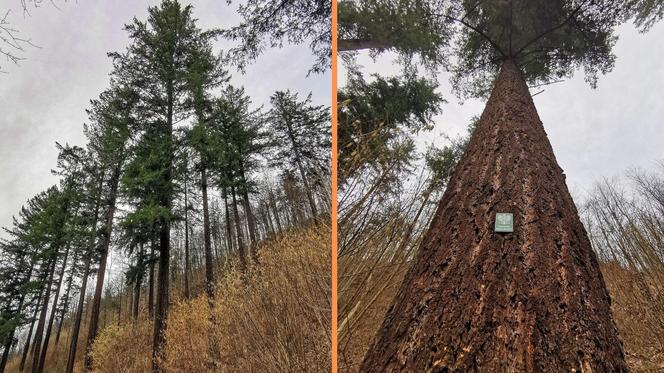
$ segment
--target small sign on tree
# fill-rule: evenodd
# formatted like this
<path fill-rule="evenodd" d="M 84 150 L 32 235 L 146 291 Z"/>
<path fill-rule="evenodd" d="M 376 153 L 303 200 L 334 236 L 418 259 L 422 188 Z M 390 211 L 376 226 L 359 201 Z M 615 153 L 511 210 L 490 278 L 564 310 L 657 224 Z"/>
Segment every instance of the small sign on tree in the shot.
<path fill-rule="evenodd" d="M 496 213 L 495 226 L 495 232 L 513 232 L 513 213 Z"/>

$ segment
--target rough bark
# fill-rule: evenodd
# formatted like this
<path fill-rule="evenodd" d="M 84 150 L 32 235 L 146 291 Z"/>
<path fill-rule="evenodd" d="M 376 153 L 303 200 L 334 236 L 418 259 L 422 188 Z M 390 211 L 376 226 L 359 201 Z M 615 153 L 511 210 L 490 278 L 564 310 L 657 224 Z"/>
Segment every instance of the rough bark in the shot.
<path fill-rule="evenodd" d="M 362 372 L 414 371 L 419 372 L 483 371 L 492 372 L 627 372 L 622 345 L 611 315 L 609 296 L 585 230 L 565 183 L 565 177 L 557 162 L 524 80 L 515 63 L 507 59 L 503 64 L 492 93 L 465 154 L 458 165 L 445 192 L 411 269 L 406 276 L 361 367 Z M 493 228 L 496 212 L 514 213 L 514 233 L 496 233 Z"/>

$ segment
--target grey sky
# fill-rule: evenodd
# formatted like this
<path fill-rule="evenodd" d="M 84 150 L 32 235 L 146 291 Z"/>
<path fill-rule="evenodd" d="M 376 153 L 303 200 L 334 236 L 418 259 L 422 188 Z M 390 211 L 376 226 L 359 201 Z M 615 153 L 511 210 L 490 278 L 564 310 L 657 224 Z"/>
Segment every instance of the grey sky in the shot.
<path fill-rule="evenodd" d="M 571 80 L 543 87 L 544 92 L 534 97 L 535 104 L 553 147 L 558 162 L 566 173 L 568 186 L 575 197 L 583 197 L 598 178 L 616 176 L 631 167 L 651 168 L 655 166 L 655 160 L 664 160 L 664 102 L 661 97 L 664 84 L 664 45 L 661 38 L 664 33 L 664 22 L 653 27 L 648 34 L 640 34 L 630 24 L 619 28 L 619 41 L 614 49 L 617 59 L 614 71 L 600 78 L 598 88 L 593 90 L 583 80 L 583 72 L 578 72 Z M 453 136 L 465 133 L 468 124 L 473 116 L 481 114 L 485 103 L 480 100 L 468 100 L 462 106 L 449 90 L 448 75 L 442 73 L 439 78 L 441 85 L 440 91 L 449 102 L 443 108 L 443 114 L 436 118 L 434 131 L 419 136 L 420 145 L 427 143 L 442 144 L 446 141 L 442 134 Z M 365 53 L 357 59 L 367 72 L 377 72 L 384 75 L 394 75 L 400 71 L 392 62 L 392 56 L 382 56 L 374 63 Z M 340 85 L 344 82 L 342 73 Z"/>
<path fill-rule="evenodd" d="M 158 0 L 144 1 L 125 0 L 103 1 L 86 0 L 58 2 L 59 10 L 45 2 L 39 9 L 33 9 L 30 16 L 24 18 L 19 9 L 20 0 L 3 0 L 0 9 L 3 13 L 8 7 L 13 10 L 10 19 L 14 27 L 41 48 L 27 48 L 23 56 L 27 59 L 18 66 L 14 66 L 3 60 L 0 65 L 8 73 L 0 75 L 0 226 L 8 226 L 22 204 L 32 196 L 57 182 L 57 178 L 50 174 L 57 157 L 55 142 L 85 145 L 81 126 L 87 119 L 85 113 L 89 100 L 96 97 L 107 85 L 111 64 L 105 53 L 111 51 L 123 51 L 129 41 L 121 27 L 135 17 L 145 20 L 148 6 L 159 4 Z M 288 89 L 299 92 L 301 97 L 312 91 L 315 103 L 330 105 L 330 75 L 313 75 L 307 78 L 306 74 L 314 60 L 306 44 L 268 51 L 242 75 L 231 68 L 233 85 L 243 85 L 256 105 L 268 104 L 269 97 L 274 91 Z M 195 0 L 194 14 L 202 28 L 218 27 L 222 28 L 237 24 L 240 20 L 235 11 L 237 4 L 227 5 L 225 0 Z M 226 41 L 219 41 L 219 49 L 232 44 Z"/>

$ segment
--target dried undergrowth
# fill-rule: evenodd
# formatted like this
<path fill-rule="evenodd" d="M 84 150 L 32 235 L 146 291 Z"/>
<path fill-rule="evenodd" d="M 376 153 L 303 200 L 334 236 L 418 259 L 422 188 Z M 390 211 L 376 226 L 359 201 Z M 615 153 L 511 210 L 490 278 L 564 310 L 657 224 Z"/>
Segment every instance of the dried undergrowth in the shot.
<path fill-rule="evenodd" d="M 215 370 L 221 372 L 260 371 L 305 372 L 330 370 L 330 239 L 328 228 L 317 227 L 286 233 L 263 244 L 260 250 L 259 264 L 244 274 L 233 268 L 225 269 L 217 285 L 213 319 L 204 293 L 189 301 L 181 300 L 171 306 L 166 334 L 167 345 L 164 358 L 161 363 L 166 372 L 187 372 Z M 133 323 L 105 328 L 94 347 L 95 372 L 143 372 L 149 370 L 151 343 L 151 324 L 147 319 Z M 211 358 L 209 343 L 216 340 L 219 357 L 215 362 Z"/>

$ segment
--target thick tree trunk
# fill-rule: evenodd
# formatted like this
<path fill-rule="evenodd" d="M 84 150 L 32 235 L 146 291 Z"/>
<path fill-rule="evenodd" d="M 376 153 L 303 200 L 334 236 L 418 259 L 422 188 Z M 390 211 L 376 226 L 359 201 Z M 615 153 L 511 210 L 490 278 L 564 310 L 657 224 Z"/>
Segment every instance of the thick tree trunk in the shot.
<path fill-rule="evenodd" d="M 246 250 L 245 249 L 242 229 L 240 225 L 240 219 L 237 204 L 236 194 L 234 185 L 231 187 L 232 201 L 232 207 L 234 215 L 235 224 L 238 243 L 238 248 L 240 260 L 241 269 L 244 270 L 247 268 Z"/>
<path fill-rule="evenodd" d="M 122 167 L 122 161 L 115 166 L 111 178 L 109 179 L 110 189 L 106 205 L 107 205 L 102 241 L 100 249 L 100 257 L 99 266 L 97 274 L 95 290 L 90 311 L 91 313 L 86 348 L 85 366 L 88 371 L 92 368 L 92 361 L 90 353 L 91 348 L 97 335 L 102 294 L 105 276 L 108 255 L 110 247 L 114 215 L 116 207 L 116 202 L 118 186 Z"/>
<path fill-rule="evenodd" d="M 405 278 L 361 367 L 362 372 L 424 371 L 551 372 L 627 372 L 622 345 L 611 315 L 610 300 L 597 261 L 566 185 L 563 173 L 557 163 L 525 82 L 514 61 L 504 62 L 492 93 L 465 154 L 457 166 L 411 269 Z M 497 212 L 514 213 L 514 233 L 494 233 L 495 216 Z"/>

